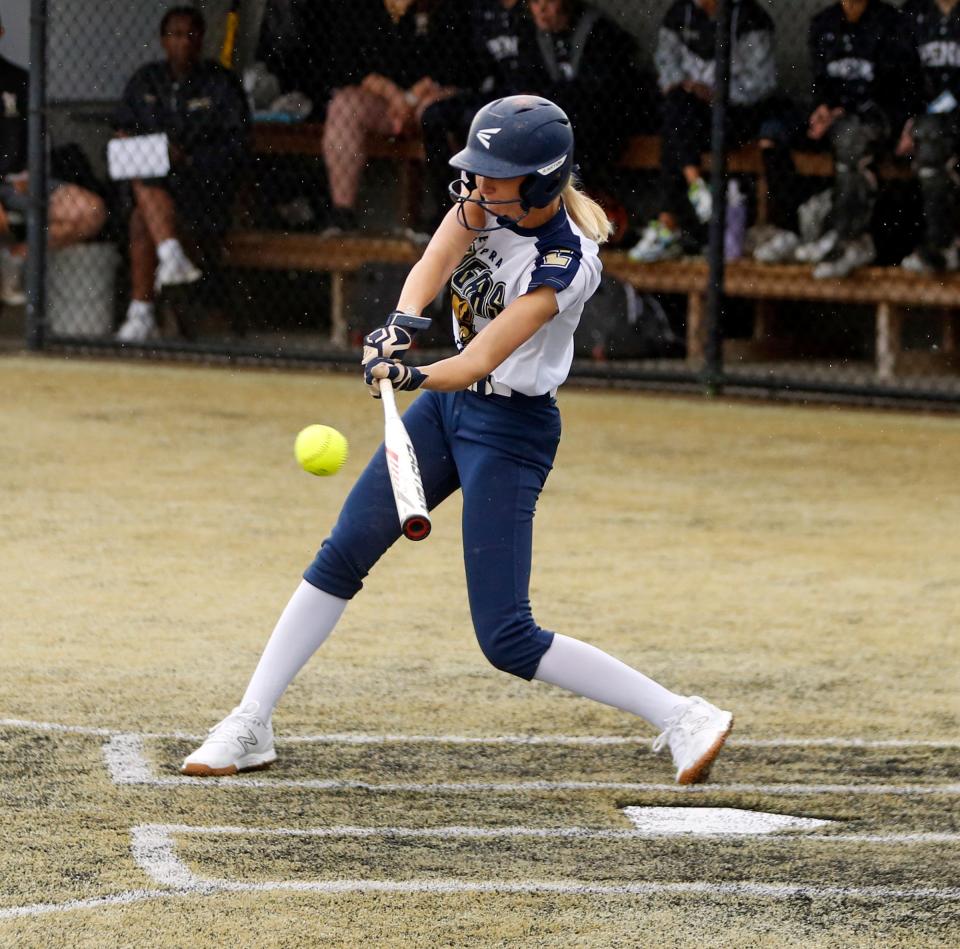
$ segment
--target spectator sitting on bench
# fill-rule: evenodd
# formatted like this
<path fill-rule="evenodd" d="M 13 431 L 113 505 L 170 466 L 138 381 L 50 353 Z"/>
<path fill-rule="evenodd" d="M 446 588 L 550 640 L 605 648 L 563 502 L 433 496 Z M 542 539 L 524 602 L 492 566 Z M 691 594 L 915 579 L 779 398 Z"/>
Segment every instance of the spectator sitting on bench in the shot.
<path fill-rule="evenodd" d="M 523 33 L 525 48 L 520 51 L 528 74 L 530 90 L 556 103 L 566 112 L 577 131 L 579 176 L 590 192 L 613 189 L 610 174 L 630 134 L 639 130 L 644 103 L 652 94 L 652 76 L 646 81 L 637 65 L 638 52 L 635 38 L 595 7 L 580 0 L 527 0 L 535 31 Z"/>
<path fill-rule="evenodd" d="M 525 92 L 540 92 L 526 78 L 520 54 L 523 35 L 532 29 L 522 0 L 470 0 L 471 37 L 476 73 L 471 87 L 425 107 L 422 116 L 422 128 L 426 165 L 425 197 L 429 206 L 421 228 L 410 231 L 407 236 L 419 243 L 425 243 L 439 225 L 449 208 L 448 187 L 452 178 L 448 160 L 449 154 L 464 146 L 472 119 L 478 109 L 491 100 Z"/>
<path fill-rule="evenodd" d="M 237 176 L 246 154 L 248 111 L 243 89 L 235 75 L 213 61 L 201 59 L 205 25 L 201 12 L 192 7 L 180 6 L 169 9 L 161 19 L 160 36 L 166 59 L 142 66 L 128 82 L 115 118 L 119 135 L 167 133 L 171 171 L 166 178 L 134 179 L 132 185 L 134 205 L 129 224 L 131 295 L 125 321 L 115 337 L 122 342 L 142 342 L 159 335 L 153 308 L 154 293 L 165 287 L 195 283 L 203 273 L 184 248 L 181 240 L 193 243 L 192 252 L 200 256 L 202 243 L 219 242 L 228 224 Z"/>
<path fill-rule="evenodd" d="M 25 170 L 27 154 L 27 110 L 28 72 L 0 55 L 0 187 L 0 241 L 5 242 L 0 251 L 0 301 L 10 305 L 24 304 L 23 273 L 27 249 L 23 239 L 13 239 L 11 224 L 18 218 L 23 221 L 27 211 L 29 181 Z M 106 209 L 103 199 L 95 193 L 78 185 L 51 178 L 47 181 L 48 203 L 48 238 L 50 247 L 56 249 L 92 238 L 100 232 L 106 220 Z M 0 22 L 0 37 L 4 34 Z"/>
<path fill-rule="evenodd" d="M 375 64 L 377 72 L 366 72 L 355 83 L 336 89 L 329 104 L 324 127 L 323 150 L 332 203 L 330 225 L 324 232 L 327 236 L 357 229 L 356 203 L 367 156 L 366 139 L 369 134 L 399 137 L 408 136 L 418 129 L 426 108 L 468 86 L 473 76 L 467 15 L 458 0 L 384 0 L 374 3 L 361 21 L 357 58 L 362 69 Z"/>
<path fill-rule="evenodd" d="M 910 113 L 916 93 L 916 58 L 905 39 L 907 24 L 898 9 L 882 0 L 839 0 L 812 19 L 809 37 L 813 76 L 813 108 L 802 147 L 809 148 L 828 142 L 834 156 L 835 170 L 830 217 L 823 236 L 796 249 L 795 260 L 816 265 L 812 275 L 819 279 L 844 277 L 875 260 L 876 252 L 870 228 L 879 184 L 873 167 L 878 154 L 892 146 L 892 138 Z"/>
<path fill-rule="evenodd" d="M 958 150 L 960 146 L 960 0 L 909 0 L 901 9 L 909 27 L 911 43 L 919 58 L 921 69 L 921 98 L 926 112 L 910 119 L 904 127 L 896 154 L 913 156 L 913 168 L 920 185 L 924 222 L 924 234 L 922 244 L 901 262 L 904 268 L 919 273 L 954 271 L 960 267 L 957 239 Z"/>
<path fill-rule="evenodd" d="M 663 206 L 657 220 L 651 221 L 629 256 L 635 261 L 652 262 L 677 257 L 683 252 L 685 235 L 692 235 L 698 245 L 697 233 L 712 215 L 711 192 L 701 173 L 701 154 L 709 144 L 715 76 L 715 39 L 717 0 L 676 0 L 668 9 L 659 32 L 655 57 L 659 86 L 663 95 L 662 148 L 661 158 Z M 735 148 L 755 138 L 766 116 L 768 101 L 776 86 L 773 21 L 755 0 L 734 0 L 731 16 L 732 41 L 728 143 Z"/>

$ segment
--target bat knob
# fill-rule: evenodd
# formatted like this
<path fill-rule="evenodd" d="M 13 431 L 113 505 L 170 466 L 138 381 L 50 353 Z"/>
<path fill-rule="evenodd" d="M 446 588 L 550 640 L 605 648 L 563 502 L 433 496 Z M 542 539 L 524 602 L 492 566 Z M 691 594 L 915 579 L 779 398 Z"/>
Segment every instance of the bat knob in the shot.
<path fill-rule="evenodd" d="M 408 539 L 412 541 L 417 541 L 425 539 L 431 533 L 431 521 L 427 518 L 420 515 L 414 515 L 407 518 L 403 523 L 401 527 L 402 534 Z"/>

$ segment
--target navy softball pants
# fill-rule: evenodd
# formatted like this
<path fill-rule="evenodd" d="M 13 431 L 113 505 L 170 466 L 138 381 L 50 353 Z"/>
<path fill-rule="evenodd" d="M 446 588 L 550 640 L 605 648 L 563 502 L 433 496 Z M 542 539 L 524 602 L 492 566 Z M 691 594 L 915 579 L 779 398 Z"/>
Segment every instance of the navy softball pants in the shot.
<path fill-rule="evenodd" d="M 532 524 L 536 502 L 554 461 L 560 435 L 560 415 L 552 397 L 484 396 L 470 391 L 447 393 L 424 391 L 402 417 L 417 454 L 428 507 L 432 509 L 460 487 L 463 497 L 462 527 L 465 568 L 470 608 L 476 634 L 485 656 L 497 668 L 531 680 L 554 634 L 539 627 L 533 619 L 528 594 L 532 547 Z M 308 582 L 333 596 L 350 599 L 361 589 L 365 577 L 380 557 L 401 535 L 382 444 L 348 495 L 334 529 L 303 576 Z"/>

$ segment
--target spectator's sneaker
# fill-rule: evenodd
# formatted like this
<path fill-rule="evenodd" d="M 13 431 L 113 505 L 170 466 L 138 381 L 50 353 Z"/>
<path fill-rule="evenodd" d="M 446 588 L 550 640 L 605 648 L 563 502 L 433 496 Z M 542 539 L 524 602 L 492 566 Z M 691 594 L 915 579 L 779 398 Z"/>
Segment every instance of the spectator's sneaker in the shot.
<path fill-rule="evenodd" d="M 212 776 L 231 775 L 243 771 L 267 768 L 276 758 L 271 721 L 263 721 L 259 716 L 259 702 L 250 702 L 243 706 L 235 708 L 228 716 L 209 730 L 207 738 L 199 748 L 184 759 L 180 769 L 182 774 L 198 776 Z"/>
<path fill-rule="evenodd" d="M 956 243 L 946 248 L 940 249 L 922 246 L 902 260 L 901 266 L 906 270 L 920 274 L 939 273 L 958 270 L 960 266 L 960 255 Z"/>
<path fill-rule="evenodd" d="M 654 220 L 649 223 L 643 233 L 640 240 L 628 253 L 630 259 L 637 262 L 656 262 L 676 258 L 682 255 L 681 238 L 680 233 L 668 227 L 659 221 Z"/>
<path fill-rule="evenodd" d="M 677 769 L 676 781 L 680 784 L 693 784 L 705 781 L 713 764 L 733 726 L 733 714 L 716 707 L 697 696 L 691 696 L 673 710 L 673 714 L 666 720 L 664 730 L 653 743 L 653 750 L 656 754 L 668 743 Z"/>
<path fill-rule="evenodd" d="M 202 271 L 194 265 L 186 255 L 181 253 L 159 262 L 155 276 L 155 288 L 158 292 L 164 287 L 190 284 L 199 280 L 202 276 Z"/>
<path fill-rule="evenodd" d="M 713 202 L 711 190 L 702 178 L 698 178 L 688 187 L 688 198 L 699 221 L 704 224 L 710 221 L 713 209 Z"/>
<path fill-rule="evenodd" d="M 815 240 L 798 245 L 794 254 L 794 258 L 797 262 L 817 264 L 827 258 L 837 247 L 839 240 L 839 234 L 834 230 L 830 230 Z"/>
<path fill-rule="evenodd" d="M 753 255 L 754 259 L 764 264 L 774 264 L 786 262 L 795 259 L 794 255 L 800 244 L 800 239 L 798 235 L 788 230 L 779 230 L 755 249 Z"/>
<path fill-rule="evenodd" d="M 874 243 L 871 235 L 867 234 L 858 238 L 844 242 L 838 245 L 831 254 L 814 268 L 813 275 L 814 279 L 826 279 L 845 278 L 861 267 L 867 266 L 875 260 L 876 254 Z"/>
<path fill-rule="evenodd" d="M 24 291 L 24 281 L 25 257 L 11 252 L 8 248 L 3 248 L 0 252 L 0 300 L 5 304 L 13 306 L 23 305 L 26 301 L 26 295 Z"/>
<path fill-rule="evenodd" d="M 114 337 L 117 342 L 126 343 L 142 343 L 159 338 L 159 331 L 154 316 L 152 306 L 140 307 L 132 305 L 128 309 L 125 320 Z"/>

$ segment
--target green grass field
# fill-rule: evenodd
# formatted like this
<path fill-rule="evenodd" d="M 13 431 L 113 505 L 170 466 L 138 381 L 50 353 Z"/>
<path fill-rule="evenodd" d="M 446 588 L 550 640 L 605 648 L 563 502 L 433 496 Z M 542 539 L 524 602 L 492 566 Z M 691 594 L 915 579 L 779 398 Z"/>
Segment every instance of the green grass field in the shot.
<path fill-rule="evenodd" d="M 950 946 L 960 944 L 960 713 L 956 632 L 960 618 L 960 430 L 954 417 L 728 403 L 603 391 L 563 391 L 564 442 L 538 509 L 532 599 L 540 623 L 598 645 L 681 692 L 702 694 L 737 714 L 735 735 L 702 789 L 677 790 L 668 758 L 651 756 L 645 723 L 546 686 L 507 677 L 487 665 L 474 641 L 465 598 L 456 497 L 438 512 L 426 543 L 399 543 L 375 570 L 333 636 L 293 685 L 275 715 L 279 761 L 268 771 L 208 782 L 183 780 L 176 768 L 197 737 L 236 703 L 275 620 L 381 435 L 382 414 L 353 376 L 11 357 L 0 359 L 0 555 L 0 631 L 5 655 L 0 667 L 0 946 L 43 946 Z M 833 822 L 817 829 L 762 836 L 640 834 L 624 807 L 733 807 Z M 344 431 L 352 451 L 337 478 L 309 477 L 292 460 L 293 436 L 311 421 Z"/>

